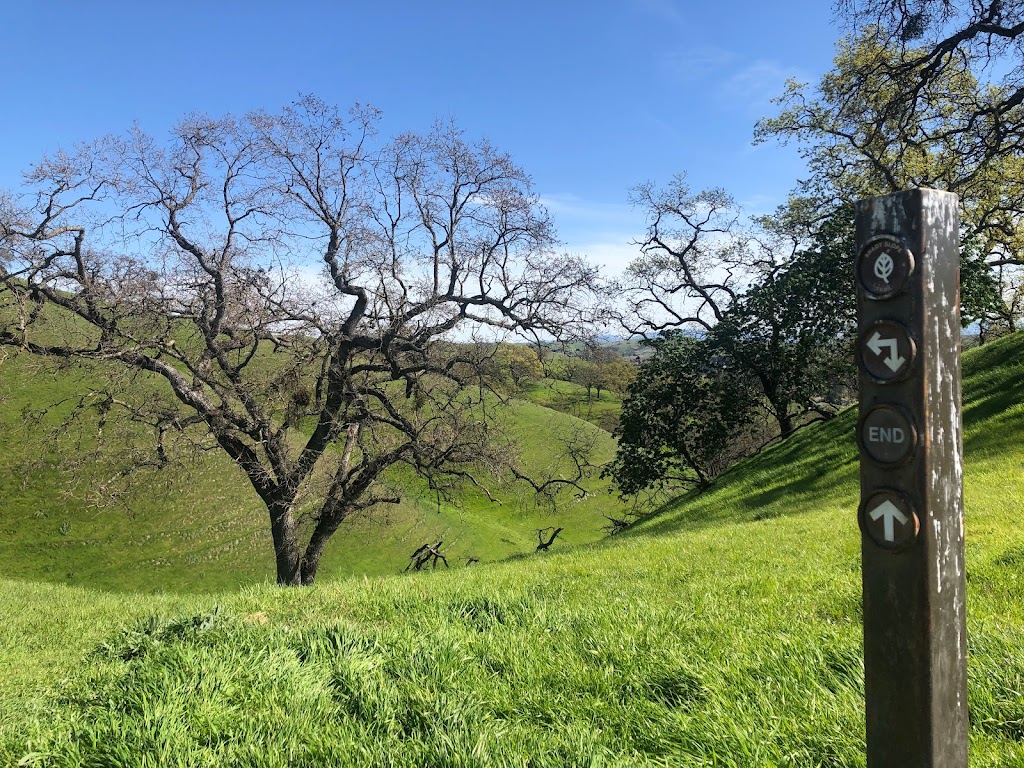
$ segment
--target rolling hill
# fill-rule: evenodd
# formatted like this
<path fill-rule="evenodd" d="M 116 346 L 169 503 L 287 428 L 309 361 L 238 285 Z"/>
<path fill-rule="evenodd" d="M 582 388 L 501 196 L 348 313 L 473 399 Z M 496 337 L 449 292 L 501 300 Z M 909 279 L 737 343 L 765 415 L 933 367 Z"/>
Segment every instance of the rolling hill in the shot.
<path fill-rule="evenodd" d="M 88 452 L 90 437 L 97 427 L 94 414 L 70 431 L 59 431 L 63 414 L 88 386 L 88 371 L 44 367 L 28 357 L 15 355 L 3 361 L 0 418 L 0 491 L 4 500 L 0 530 L 7 544 L 0 550 L 0 575 L 112 589 L 209 591 L 273 578 L 272 546 L 264 507 L 239 471 L 227 458 L 211 453 L 148 475 L 118 498 L 95 498 L 94 490 L 118 472 L 120 465 L 100 453 L 98 463 L 68 471 L 77 448 Z M 422 544 L 446 541 L 443 551 L 454 566 L 475 558 L 484 563 L 535 550 L 538 528 L 564 527 L 555 546 L 593 542 L 604 536 L 605 513 L 620 506 L 607 492 L 607 481 L 590 481 L 591 494 L 579 500 L 569 493 L 559 510 L 537 500 L 524 484 L 499 484 L 501 504 L 491 503 L 484 495 L 469 488 L 452 503 L 442 502 L 414 478 L 393 472 L 391 482 L 404 490 L 403 503 L 349 519 L 329 545 L 320 572 L 320 578 L 398 573 L 409 563 L 409 555 Z M 513 402 L 508 412 L 509 430 L 521 447 L 525 469 L 537 476 L 558 472 L 558 435 L 581 429 L 595 440 L 595 462 L 607 461 L 615 447 L 608 433 L 582 420 L 525 400 Z M 25 422 L 27 412 L 47 409 L 41 420 Z M 605 412 L 618 403 L 603 402 Z"/>
<path fill-rule="evenodd" d="M 863 766 L 859 535 L 855 520 L 858 490 L 853 410 L 828 423 L 813 425 L 733 468 L 707 493 L 678 498 L 622 536 L 595 544 L 477 567 L 399 576 L 327 580 L 308 590 L 259 585 L 210 593 L 138 594 L 12 577 L 0 583 L 0 763 L 28 765 L 477 766 Z M 971 766 L 1024 766 L 1024 529 L 1019 523 L 1024 483 L 1024 336 L 1018 333 L 965 355 L 964 374 Z M 36 554 L 21 556 L 27 571 Z"/>

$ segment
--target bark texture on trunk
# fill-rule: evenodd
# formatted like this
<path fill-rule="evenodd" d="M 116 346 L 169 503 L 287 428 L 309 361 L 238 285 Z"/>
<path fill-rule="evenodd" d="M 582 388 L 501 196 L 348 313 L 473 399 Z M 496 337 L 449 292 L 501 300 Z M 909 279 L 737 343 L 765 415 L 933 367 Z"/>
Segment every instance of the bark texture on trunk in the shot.
<path fill-rule="evenodd" d="M 314 533 L 306 549 L 301 561 L 301 585 L 310 585 L 314 582 L 321 558 L 327 542 L 333 530 L 328 533 L 323 532 L 318 528 Z"/>
<path fill-rule="evenodd" d="M 295 528 L 294 518 L 291 513 L 290 506 L 282 503 L 268 504 L 275 555 L 277 581 L 279 585 L 296 586 L 302 583 L 301 577 L 300 554 Z"/>

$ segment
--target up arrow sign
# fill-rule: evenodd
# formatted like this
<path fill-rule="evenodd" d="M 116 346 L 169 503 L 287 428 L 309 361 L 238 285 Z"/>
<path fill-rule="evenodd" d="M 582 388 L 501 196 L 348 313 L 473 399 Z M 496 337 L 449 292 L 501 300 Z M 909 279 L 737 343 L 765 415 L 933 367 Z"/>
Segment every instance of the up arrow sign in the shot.
<path fill-rule="evenodd" d="M 887 349 L 889 354 L 883 361 L 890 370 L 895 373 L 902 367 L 906 359 L 898 354 L 898 343 L 896 339 L 892 338 L 883 338 L 877 330 L 867 343 L 870 350 L 881 358 L 883 350 Z"/>
<path fill-rule="evenodd" d="M 899 508 L 890 501 L 886 500 L 868 514 L 874 522 L 884 517 L 883 522 L 884 528 L 883 533 L 885 541 L 890 542 L 895 542 L 894 520 L 904 525 L 910 520 Z"/>

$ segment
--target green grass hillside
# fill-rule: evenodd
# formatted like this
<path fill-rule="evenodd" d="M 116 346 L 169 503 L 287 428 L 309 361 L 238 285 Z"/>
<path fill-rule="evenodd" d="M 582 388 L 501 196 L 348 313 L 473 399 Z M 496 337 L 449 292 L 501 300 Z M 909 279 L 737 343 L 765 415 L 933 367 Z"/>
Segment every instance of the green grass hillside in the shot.
<path fill-rule="evenodd" d="M 529 385 L 523 393 L 524 399 L 539 405 L 568 414 L 595 424 L 608 432 L 612 432 L 617 425 L 621 410 L 622 400 L 618 394 L 606 389 L 598 395 L 595 388 L 588 397 L 586 388 L 575 383 L 546 378 Z"/>
<path fill-rule="evenodd" d="M 863 766 L 859 545 L 854 414 L 849 411 L 829 424 L 813 426 L 733 469 L 707 494 L 681 498 L 625 536 L 594 546 L 469 569 L 322 583 L 307 590 L 257 586 L 214 594 L 123 594 L 12 579 L 0 581 L 0 765 L 79 766 L 426 766 Z M 1024 526 L 1019 525 L 1024 471 L 1024 333 L 985 346 L 965 358 L 965 425 L 971 766 L 1024 766 Z"/>
<path fill-rule="evenodd" d="M 94 415 L 77 431 L 61 436 L 57 451 L 46 440 L 48 430 L 60 423 L 74 399 L 88 389 L 88 374 L 78 370 L 51 370 L 24 356 L 14 355 L 0 362 L 0 497 L 4 498 L 0 528 L 5 544 L 0 550 L 0 575 L 111 589 L 212 591 L 274 578 L 272 547 L 265 510 L 239 470 L 227 458 L 211 453 L 148 477 L 121 500 L 99 504 L 85 492 L 117 473 L 118 464 L 102 460 L 74 475 L 60 470 L 95 429 Z M 422 544 L 445 540 L 444 551 L 454 568 L 475 557 L 484 563 L 535 550 L 538 528 L 563 526 L 554 548 L 595 541 L 605 536 L 603 514 L 616 506 L 602 480 L 587 483 L 593 493 L 577 501 L 569 493 L 557 511 L 538 501 L 524 484 L 505 485 L 498 490 L 501 504 L 492 503 L 481 493 L 469 488 L 452 503 L 442 503 L 412 478 L 394 472 L 390 480 L 404 490 L 404 502 L 347 520 L 327 549 L 318 578 L 398 573 L 407 565 L 410 554 Z M 537 477 L 558 472 L 558 436 L 578 429 L 591 434 L 596 442 L 595 462 L 608 461 L 615 447 L 608 433 L 574 417 L 522 400 L 508 410 L 509 428 L 522 448 L 524 467 Z M 51 408 L 41 426 L 22 427 L 25 410 Z"/>

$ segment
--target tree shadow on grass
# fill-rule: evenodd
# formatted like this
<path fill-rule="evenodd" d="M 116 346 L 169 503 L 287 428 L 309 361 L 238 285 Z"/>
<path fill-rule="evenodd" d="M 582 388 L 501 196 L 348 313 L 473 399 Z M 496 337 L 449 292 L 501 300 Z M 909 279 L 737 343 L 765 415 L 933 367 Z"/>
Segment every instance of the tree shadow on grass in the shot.
<path fill-rule="evenodd" d="M 857 486 L 857 454 L 854 437 L 856 409 L 848 409 L 831 421 L 809 426 L 761 453 L 740 462 L 721 475 L 708 490 L 700 492 L 694 491 L 664 503 L 633 525 L 625 534 L 662 535 L 683 529 L 694 530 L 729 522 L 739 523 L 814 511 L 817 506 L 807 501 L 832 495 L 836 488 L 848 485 L 853 493 Z M 788 512 L 781 506 L 787 501 L 793 502 Z"/>
<path fill-rule="evenodd" d="M 848 487 L 853 497 L 857 496 L 859 459 L 855 435 L 858 410 L 851 406 L 829 422 L 814 424 L 728 469 L 704 492 L 693 491 L 663 503 L 619 535 L 664 535 L 683 529 L 694 530 L 729 522 L 745 522 L 813 511 L 822 497 L 835 497 L 837 489 Z M 1018 450 L 1024 423 L 1024 333 L 1016 333 L 971 352 L 964 361 L 964 396 L 965 454 L 969 463 L 971 456 Z"/>

